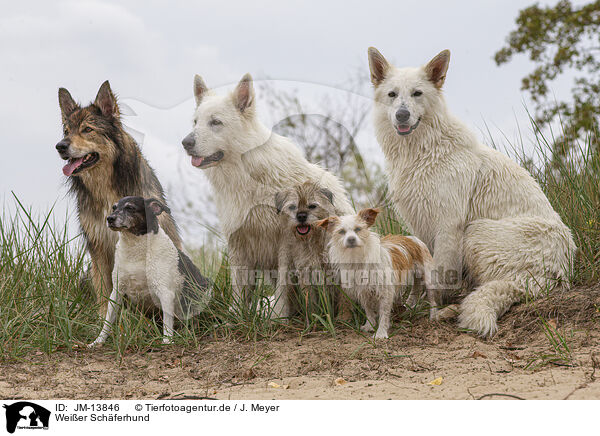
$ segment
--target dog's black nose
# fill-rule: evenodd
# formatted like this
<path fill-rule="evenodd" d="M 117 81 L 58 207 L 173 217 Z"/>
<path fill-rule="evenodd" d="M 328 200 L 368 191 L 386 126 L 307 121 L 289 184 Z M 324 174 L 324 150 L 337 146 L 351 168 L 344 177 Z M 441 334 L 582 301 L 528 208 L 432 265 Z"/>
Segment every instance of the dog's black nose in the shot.
<path fill-rule="evenodd" d="M 64 139 L 57 143 L 55 147 L 56 149 L 59 153 L 63 153 L 66 152 L 70 145 L 70 141 L 66 139 Z"/>
<path fill-rule="evenodd" d="M 306 221 L 308 216 L 307 212 L 298 212 L 296 215 L 296 219 L 300 222 L 302 223 Z"/>
<path fill-rule="evenodd" d="M 113 224 L 115 220 L 115 216 L 111 215 L 109 215 L 106 220 L 107 220 L 108 225 L 109 224 Z"/>
<path fill-rule="evenodd" d="M 349 236 L 346 240 L 346 242 L 347 246 L 352 247 L 354 247 L 356 244 L 356 238 L 353 236 Z"/>
<path fill-rule="evenodd" d="M 406 109 L 405 108 L 401 108 L 396 112 L 395 116 L 398 122 L 401 123 L 405 123 L 409 120 L 410 116 L 410 112 Z"/>
<path fill-rule="evenodd" d="M 182 141 L 182 144 L 185 150 L 189 151 L 194 148 L 195 144 L 195 140 L 194 135 L 195 134 L 191 133 L 185 137 Z"/>

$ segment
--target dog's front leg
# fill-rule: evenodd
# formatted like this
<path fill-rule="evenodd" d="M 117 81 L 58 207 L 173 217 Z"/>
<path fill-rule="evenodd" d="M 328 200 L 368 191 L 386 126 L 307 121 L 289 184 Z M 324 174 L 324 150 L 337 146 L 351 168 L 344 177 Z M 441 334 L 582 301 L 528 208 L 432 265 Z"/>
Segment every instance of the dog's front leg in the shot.
<path fill-rule="evenodd" d="M 241 254 L 230 242 L 229 247 L 230 252 L 229 255 L 229 263 L 231 283 L 233 301 L 230 306 L 230 311 L 236 313 L 236 306 L 241 307 L 247 303 L 246 289 L 248 288 L 250 270 L 242 258 Z"/>
<path fill-rule="evenodd" d="M 462 223 L 447 226 L 439 231 L 434 241 L 433 260 L 433 269 L 431 272 L 431 283 L 432 289 L 437 289 L 439 294 L 444 294 L 446 291 L 459 289 L 462 284 L 463 262 L 463 252 L 464 224 Z"/>
<path fill-rule="evenodd" d="M 173 343 L 174 325 L 175 298 L 175 294 L 171 292 L 165 288 L 158 293 L 162 311 L 163 317 L 163 338 L 162 342 L 165 344 L 169 344 Z"/>
<path fill-rule="evenodd" d="M 275 292 L 272 298 L 273 306 L 271 313 L 271 319 L 278 318 L 286 318 L 290 316 L 289 309 L 289 271 L 287 263 L 287 258 L 283 252 L 279 257 L 278 277 Z"/>
<path fill-rule="evenodd" d="M 374 337 L 377 339 L 388 339 L 388 330 L 390 325 L 390 321 L 394 298 L 393 295 L 385 295 L 381 297 L 379 302 L 378 309 L 379 320 L 378 321 L 378 328 Z"/>
<path fill-rule="evenodd" d="M 299 280 L 299 287 L 304 306 L 306 328 L 310 326 L 312 314 L 311 310 L 314 304 L 313 297 L 313 291 L 312 268 L 306 268 L 298 272 Z"/>
<path fill-rule="evenodd" d="M 99 250 L 101 252 L 92 257 L 92 264 L 91 273 L 92 283 L 96 297 L 96 301 L 98 305 L 98 313 L 102 316 L 106 316 L 108 305 L 107 297 L 111 289 L 113 289 L 112 277 L 113 261 L 112 255 L 103 251 Z"/>
<path fill-rule="evenodd" d="M 112 330 L 112 327 L 116 319 L 117 314 L 122 300 L 122 294 L 118 288 L 117 280 L 115 280 L 115 286 L 109 298 L 109 302 L 107 311 L 104 323 L 101 331 L 99 335 L 96 340 L 88 345 L 90 348 L 104 343 L 108 337 Z"/>
<path fill-rule="evenodd" d="M 377 323 L 377 314 L 375 309 L 373 306 L 373 302 L 367 301 L 363 306 L 364 312 L 365 310 L 366 320 L 363 326 L 361 326 L 361 331 L 369 333 L 374 331 L 375 327 Z"/>

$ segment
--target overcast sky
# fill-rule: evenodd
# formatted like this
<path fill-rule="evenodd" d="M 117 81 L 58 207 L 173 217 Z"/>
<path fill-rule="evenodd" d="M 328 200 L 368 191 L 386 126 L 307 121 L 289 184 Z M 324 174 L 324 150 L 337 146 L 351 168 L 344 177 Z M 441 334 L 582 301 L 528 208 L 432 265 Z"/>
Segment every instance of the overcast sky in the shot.
<path fill-rule="evenodd" d="M 62 164 L 53 146 L 61 139 L 60 113 L 57 101 L 57 88 L 67 87 L 76 100 L 86 103 L 93 99 L 101 83 L 107 79 L 123 101 L 128 103 L 137 114 L 126 118 L 125 123 L 143 132 L 141 147 L 161 175 L 176 177 L 175 168 L 164 162 L 169 159 L 186 160 L 179 143 L 189 129 L 193 106 L 191 84 L 194 73 L 200 73 L 211 87 L 231 85 L 248 71 L 257 79 L 268 77 L 276 80 L 325 87 L 344 88 L 345 81 L 357 68 L 367 72 L 366 47 L 374 46 L 398 66 L 423 64 L 444 48 L 451 49 L 452 57 L 445 89 L 450 109 L 480 133 L 488 123 L 496 136 L 517 137 L 517 120 L 525 131 L 528 127 L 523 105 L 526 101 L 519 89 L 521 77 L 531 70 L 531 64 L 522 56 L 505 66 L 497 67 L 492 59 L 513 27 L 518 11 L 533 2 L 519 0 L 386 2 L 370 1 L 321 1 L 184 2 L 150 2 L 48 1 L 3 3 L 0 21 L 0 131 L 3 155 L 0 159 L 0 198 L 12 204 L 10 191 L 14 191 L 24 202 L 42 211 L 56 201 L 60 211 L 72 204 L 63 187 Z M 143 139 L 157 136 L 170 152 L 163 155 Z"/>

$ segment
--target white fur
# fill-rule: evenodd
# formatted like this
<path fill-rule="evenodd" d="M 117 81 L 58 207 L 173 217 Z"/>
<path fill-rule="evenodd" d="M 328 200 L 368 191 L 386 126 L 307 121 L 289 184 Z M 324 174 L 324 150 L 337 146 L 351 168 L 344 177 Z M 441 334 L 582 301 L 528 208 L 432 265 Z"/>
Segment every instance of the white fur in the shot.
<path fill-rule="evenodd" d="M 344 235 L 333 235 L 328 241 L 328 254 L 331 267 L 336 270 L 342 287 L 350 298 L 359 302 L 365 311 L 367 319 L 361 330 L 371 333 L 377 324 L 377 330 L 374 336 L 377 340 L 387 338 L 392 310 L 395 303 L 401 302 L 404 288 L 414 279 L 416 273 L 423 281 L 432 310 L 431 315 L 435 315 L 436 303 L 430 279 L 431 257 L 425 245 L 416 238 L 411 238 L 422 247 L 424 261 L 420 263 L 409 261 L 409 271 L 397 271 L 389 251 L 391 246 L 400 250 L 407 260 L 409 258 L 407 250 L 400 244 L 383 243 L 379 235 L 373 231 L 365 230 L 365 223 L 354 215 L 339 217 L 339 222 L 332 224 L 333 228 L 327 228 L 331 232 L 339 232 L 343 229 Z M 405 304 L 414 307 L 418 298 L 418 289 L 414 285 Z M 348 238 L 355 238 L 356 242 L 348 246 Z M 358 233 L 354 230 L 358 227 L 362 229 Z"/>
<path fill-rule="evenodd" d="M 116 319 L 123 295 L 127 295 L 134 303 L 151 304 L 162 309 L 163 316 L 163 343 L 170 343 L 173 335 L 174 317 L 178 315 L 178 300 L 185 278 L 178 272 L 178 252 L 172 241 L 160 227 L 158 232 L 137 236 L 120 231 L 115 253 L 115 264 L 112 275 L 114 287 L 111 294 L 106 318 L 101 332 L 97 339 L 88 346 L 92 347 L 104 343 L 109 335 Z"/>
<path fill-rule="evenodd" d="M 491 336 L 497 331 L 497 318 L 507 311 L 526 292 L 533 296 L 560 283 L 567 286 L 567 277 L 576 248 L 570 231 L 552 207 L 539 186 L 526 170 L 501 153 L 480 143 L 464 124 L 449 113 L 441 90 L 430 81 L 425 67 L 399 69 L 389 65 L 381 82 L 376 84 L 374 119 L 377 138 L 385 155 L 392 202 L 412 232 L 424 241 L 434 254 L 435 270 L 452 270 L 462 272 L 463 263 L 476 289 L 462 302 L 459 325 L 483 336 Z M 396 132 L 394 115 L 402 104 L 411 112 L 410 124 L 421 122 L 410 135 L 402 136 Z M 392 90 L 399 95 L 395 98 L 387 96 Z M 422 96 L 414 97 L 414 90 L 422 91 Z"/>
<path fill-rule="evenodd" d="M 258 119 L 255 112 L 254 93 L 250 76 L 246 75 L 230 95 L 220 96 L 208 91 L 200 78 L 196 76 L 194 90 L 198 105 L 194 117 L 193 137 L 196 145 L 189 153 L 194 156 L 205 157 L 219 151 L 224 151 L 224 157 L 220 162 L 204 170 L 212 187 L 222 231 L 227 239 L 233 286 L 237 298 L 241 298 L 245 280 L 243 276 L 245 268 L 276 271 L 278 264 L 278 248 L 281 243 L 282 233 L 280 224 L 274 205 L 275 194 L 310 181 L 330 190 L 333 194 L 333 202 L 337 213 L 351 213 L 352 209 L 345 191 L 338 178 L 318 165 L 309 163 L 295 144 L 286 138 L 272 133 Z M 210 125 L 215 118 L 223 123 L 219 125 Z"/>

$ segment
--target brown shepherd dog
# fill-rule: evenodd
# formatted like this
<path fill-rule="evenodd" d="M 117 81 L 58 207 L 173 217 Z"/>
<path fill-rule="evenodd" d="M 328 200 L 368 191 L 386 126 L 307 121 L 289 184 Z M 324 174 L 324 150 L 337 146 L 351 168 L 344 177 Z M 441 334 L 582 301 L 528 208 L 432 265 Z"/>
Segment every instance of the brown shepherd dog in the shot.
<path fill-rule="evenodd" d="M 94 102 L 83 108 L 75 102 L 67 90 L 60 87 L 58 94 L 65 137 L 55 146 L 61 158 L 68 161 L 62 171 L 68 178 L 70 192 L 76 196 L 79 221 L 86 241 L 87 249 L 91 257 L 91 274 L 92 284 L 103 316 L 106 311 L 108 297 L 112 290 L 112 274 L 117 233 L 110 231 L 106 224 L 106 218 L 110 213 L 112 206 L 121 198 L 127 196 L 142 196 L 146 198 L 155 198 L 166 204 L 162 186 L 133 138 L 125 131 L 121 122 L 120 113 L 116 98 L 112 92 L 108 80 L 101 85 Z M 177 248 L 181 249 L 181 242 L 175 222 L 170 214 L 164 213 L 159 218 L 160 225 L 171 239 Z"/>

